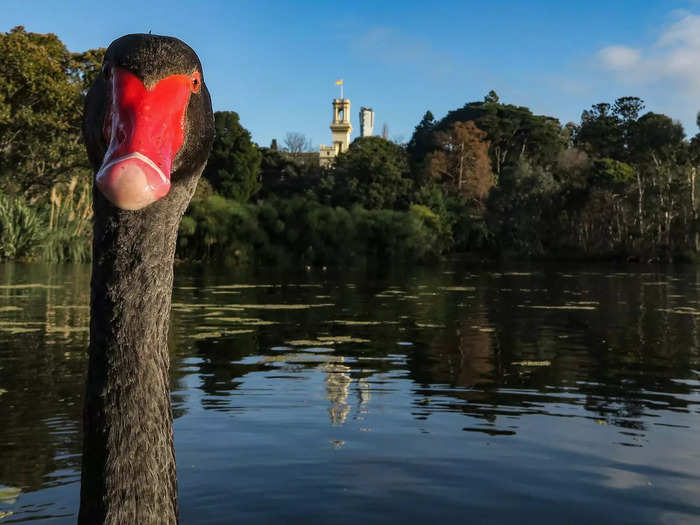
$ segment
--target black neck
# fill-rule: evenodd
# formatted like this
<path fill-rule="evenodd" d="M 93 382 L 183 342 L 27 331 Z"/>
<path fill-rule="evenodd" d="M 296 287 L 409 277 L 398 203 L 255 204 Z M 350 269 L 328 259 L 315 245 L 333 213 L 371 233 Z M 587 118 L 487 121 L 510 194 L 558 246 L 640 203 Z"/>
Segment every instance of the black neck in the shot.
<path fill-rule="evenodd" d="M 111 206 L 98 191 L 94 192 L 94 224 L 89 367 L 87 381 L 84 417 L 84 442 L 79 523 L 89 524 L 110 523 L 177 523 L 177 485 L 169 388 L 169 356 L 167 342 L 173 275 L 173 262 L 178 226 L 196 185 L 197 176 L 173 186 L 168 196 L 140 211 L 120 211 Z"/>

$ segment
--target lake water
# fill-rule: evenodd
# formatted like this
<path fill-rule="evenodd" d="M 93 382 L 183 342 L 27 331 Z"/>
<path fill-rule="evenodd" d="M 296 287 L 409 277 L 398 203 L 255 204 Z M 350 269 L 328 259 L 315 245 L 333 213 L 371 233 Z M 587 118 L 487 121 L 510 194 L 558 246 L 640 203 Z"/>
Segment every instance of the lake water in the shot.
<path fill-rule="evenodd" d="M 413 523 L 434 521 L 487 523 L 699 523 L 700 515 L 700 269 L 623 266 L 546 266 L 471 268 L 456 261 L 434 268 L 283 273 L 177 266 L 170 337 L 172 390 L 182 523 Z M 30 521 L 75 522 L 79 498 L 81 405 L 88 339 L 89 267 L 4 264 L 0 272 L 0 524 Z"/>

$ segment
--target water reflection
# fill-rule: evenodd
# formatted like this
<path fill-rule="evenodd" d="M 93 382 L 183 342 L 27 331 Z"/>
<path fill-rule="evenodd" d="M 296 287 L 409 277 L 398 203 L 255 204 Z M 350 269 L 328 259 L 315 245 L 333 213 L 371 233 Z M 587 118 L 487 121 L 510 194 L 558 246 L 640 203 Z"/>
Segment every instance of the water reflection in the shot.
<path fill-rule="evenodd" d="M 471 273 L 458 264 L 449 269 L 412 269 L 402 274 L 245 275 L 200 268 L 177 267 L 170 338 L 172 394 L 184 522 L 264 521 L 274 512 L 294 521 L 309 511 L 301 501 L 309 493 L 328 496 L 319 516 L 376 521 L 381 513 L 394 512 L 397 519 L 420 519 L 422 506 L 439 505 L 446 520 L 484 511 L 501 520 L 515 520 L 523 512 L 542 520 L 553 516 L 544 503 L 555 493 L 557 501 L 592 505 L 586 513 L 570 515 L 570 522 L 607 518 L 610 507 L 624 500 L 631 518 L 641 522 L 697 517 L 700 462 L 695 436 L 700 428 L 700 359 L 698 333 L 700 275 L 696 272 L 628 273 L 561 268 Z M 72 523 L 78 502 L 81 403 L 88 334 L 89 268 L 77 266 L 0 265 L 0 502 L 0 519 L 21 521 L 52 516 Z M 278 510 L 266 506 L 272 493 Z M 518 476 L 532 480 L 519 486 Z"/>

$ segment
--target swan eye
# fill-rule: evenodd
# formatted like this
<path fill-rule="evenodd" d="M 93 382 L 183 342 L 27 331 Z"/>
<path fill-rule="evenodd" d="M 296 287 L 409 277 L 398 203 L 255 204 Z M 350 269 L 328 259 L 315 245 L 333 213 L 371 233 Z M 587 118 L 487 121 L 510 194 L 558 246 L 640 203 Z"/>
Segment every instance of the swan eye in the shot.
<path fill-rule="evenodd" d="M 197 72 L 192 75 L 191 84 L 192 88 L 192 92 L 196 92 L 195 93 L 199 91 L 201 85 L 201 81 L 200 74 Z"/>

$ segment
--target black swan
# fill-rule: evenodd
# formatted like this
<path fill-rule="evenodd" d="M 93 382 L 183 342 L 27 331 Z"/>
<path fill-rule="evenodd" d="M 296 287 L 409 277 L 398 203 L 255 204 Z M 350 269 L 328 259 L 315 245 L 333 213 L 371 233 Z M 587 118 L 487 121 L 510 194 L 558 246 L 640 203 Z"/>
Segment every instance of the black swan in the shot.
<path fill-rule="evenodd" d="M 169 388 L 169 357 L 167 341 L 172 290 L 175 243 L 180 220 L 194 192 L 212 146 L 214 127 L 210 97 L 204 81 L 200 61 L 192 49 L 176 38 L 146 34 L 129 34 L 114 41 L 106 52 L 101 73 L 86 96 L 83 131 L 89 158 L 96 172 L 94 188 L 94 223 L 89 362 L 84 413 L 84 436 L 79 524 L 122 524 L 177 523 L 177 485 Z"/>

